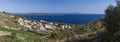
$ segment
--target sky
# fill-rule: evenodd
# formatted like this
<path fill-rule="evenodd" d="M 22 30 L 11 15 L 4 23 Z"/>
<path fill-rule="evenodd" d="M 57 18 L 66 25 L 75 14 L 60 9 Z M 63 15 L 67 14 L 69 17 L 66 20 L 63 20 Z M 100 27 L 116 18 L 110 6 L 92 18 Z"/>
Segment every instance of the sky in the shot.
<path fill-rule="evenodd" d="M 12 13 L 30 13 L 28 12 L 37 13 L 93 13 L 100 14 L 104 14 L 104 10 L 110 5 L 112 4 L 113 5 L 117 4 L 115 2 L 115 0 L 0 0 L 0 11 L 4 11 Z"/>

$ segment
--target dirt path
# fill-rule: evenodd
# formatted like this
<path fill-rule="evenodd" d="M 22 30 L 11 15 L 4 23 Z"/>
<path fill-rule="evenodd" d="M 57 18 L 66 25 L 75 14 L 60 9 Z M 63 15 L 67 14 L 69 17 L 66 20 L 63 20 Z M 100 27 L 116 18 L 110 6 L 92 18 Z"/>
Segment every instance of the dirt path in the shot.
<path fill-rule="evenodd" d="M 6 35 L 10 35 L 11 33 L 10 32 L 0 31 L 0 37 Z"/>

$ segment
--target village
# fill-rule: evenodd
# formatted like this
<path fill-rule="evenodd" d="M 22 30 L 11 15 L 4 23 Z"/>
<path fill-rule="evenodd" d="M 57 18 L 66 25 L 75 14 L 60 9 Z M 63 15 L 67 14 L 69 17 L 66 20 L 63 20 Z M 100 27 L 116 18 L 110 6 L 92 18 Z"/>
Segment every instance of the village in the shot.
<path fill-rule="evenodd" d="M 39 21 L 34 21 L 21 18 L 20 18 L 17 20 L 18 24 L 19 24 L 27 29 L 40 31 L 41 30 L 46 31 L 44 30 L 50 29 L 54 30 L 58 29 L 62 29 L 63 30 L 67 28 L 73 28 L 74 26 L 67 25 L 63 24 L 54 23 L 50 22 L 48 22 L 41 20 L 38 22 Z"/>

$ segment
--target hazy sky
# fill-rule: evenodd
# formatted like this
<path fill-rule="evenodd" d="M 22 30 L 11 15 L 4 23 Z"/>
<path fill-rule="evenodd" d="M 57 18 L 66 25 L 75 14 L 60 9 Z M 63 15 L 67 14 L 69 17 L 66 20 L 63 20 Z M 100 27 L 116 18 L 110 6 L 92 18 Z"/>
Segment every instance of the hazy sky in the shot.
<path fill-rule="evenodd" d="M 37 12 L 42 13 L 71 13 L 75 12 L 82 13 L 104 13 L 104 11 L 108 5 L 113 4 L 111 5 L 115 5 L 115 0 L 0 0 L 0 11 L 5 11 L 13 13 L 24 13 L 35 12 L 39 13 Z"/>

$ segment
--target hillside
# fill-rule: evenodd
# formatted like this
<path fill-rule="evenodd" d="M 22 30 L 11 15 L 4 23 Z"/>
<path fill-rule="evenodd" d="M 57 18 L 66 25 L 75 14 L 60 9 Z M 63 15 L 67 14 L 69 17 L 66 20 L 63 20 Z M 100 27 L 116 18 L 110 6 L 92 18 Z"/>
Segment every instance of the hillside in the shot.
<path fill-rule="evenodd" d="M 8 35 L 4 35 L 0 34 L 2 35 L 0 38 L 1 40 L 0 41 L 5 42 L 11 41 L 12 42 L 19 42 L 17 41 L 22 42 L 77 42 L 82 41 L 82 42 L 86 41 L 84 42 L 94 41 L 93 39 L 97 38 L 101 34 L 104 32 L 105 32 L 105 28 L 103 24 L 103 20 L 102 19 L 100 20 L 96 20 L 96 21 L 81 25 L 73 24 L 56 23 L 52 22 L 47 22 L 42 20 L 38 21 L 29 19 L 19 16 L 12 15 L 7 13 L 2 13 L 1 11 L 0 16 L 0 27 L 1 25 L 0 31 L 5 32 L 11 33 Z"/>

